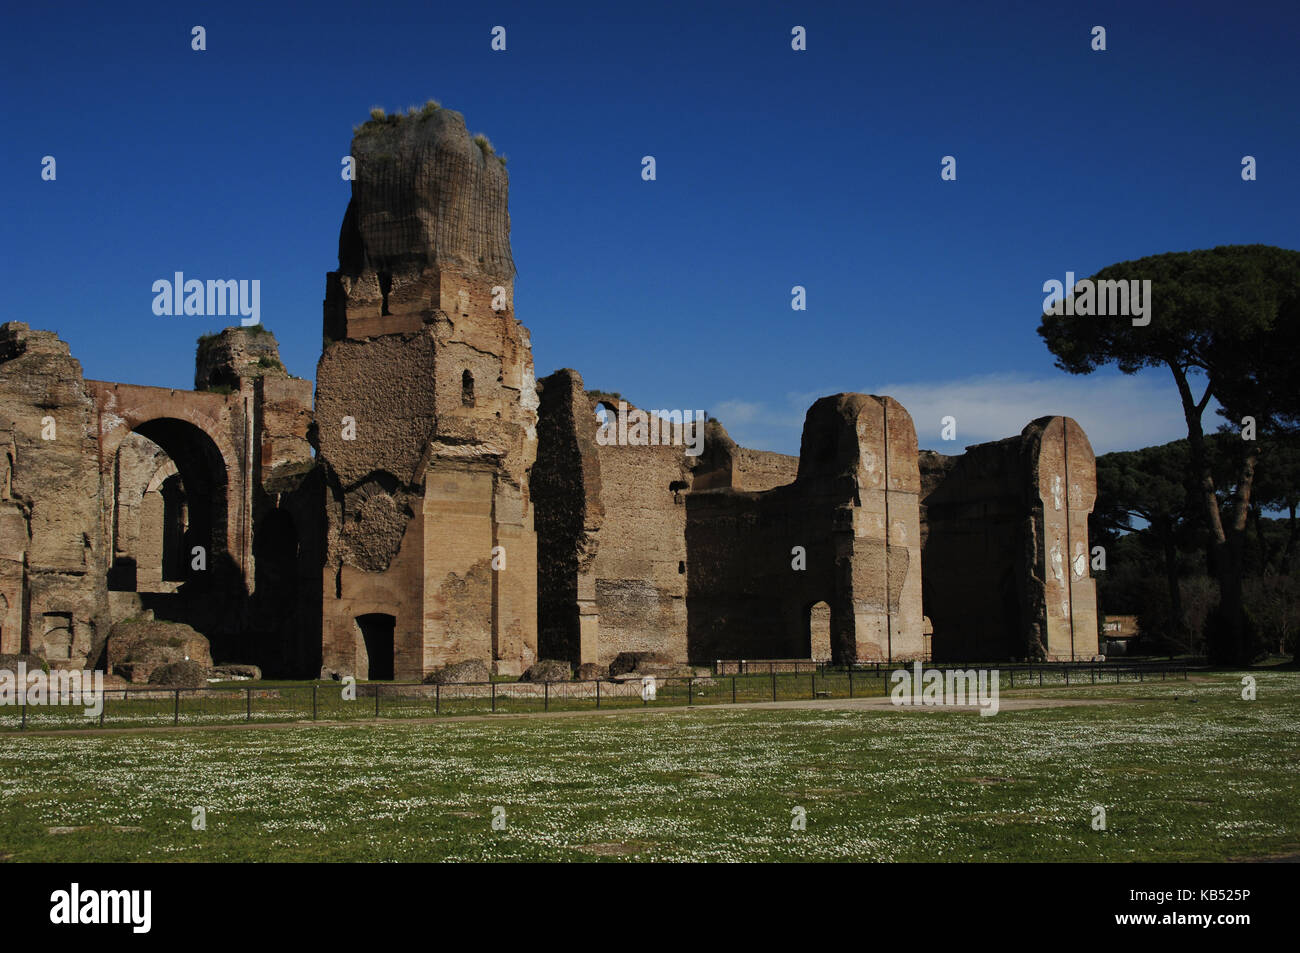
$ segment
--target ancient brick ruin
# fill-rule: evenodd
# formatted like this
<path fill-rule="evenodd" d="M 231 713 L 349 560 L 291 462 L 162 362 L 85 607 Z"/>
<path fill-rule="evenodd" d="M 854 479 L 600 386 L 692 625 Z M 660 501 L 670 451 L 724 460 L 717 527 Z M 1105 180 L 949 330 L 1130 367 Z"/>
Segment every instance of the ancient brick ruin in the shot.
<path fill-rule="evenodd" d="M 919 451 L 912 419 L 893 398 L 858 394 L 824 396 L 807 411 L 799 457 L 741 448 L 710 418 L 698 455 L 681 439 L 644 444 L 601 441 L 598 414 L 619 414 L 621 398 L 588 390 L 573 369 L 535 381 L 528 331 L 515 316 L 505 166 L 454 111 L 438 110 L 362 125 L 352 141 L 356 175 L 324 301 L 324 343 L 314 385 L 285 373 L 272 335 L 259 327 L 229 329 L 200 343 L 193 392 L 87 380 L 65 343 L 16 321 L 0 325 L 0 653 L 31 652 L 60 667 L 106 664 L 110 628 L 140 614 L 186 623 L 207 637 L 214 661 L 256 663 L 269 675 L 419 679 L 449 663 L 478 659 L 502 675 L 517 675 L 541 657 L 604 666 L 622 652 L 653 652 L 683 664 L 735 659 L 911 660 L 1087 659 L 1097 655 L 1097 616 L 1086 529 L 1095 494 L 1095 463 L 1085 435 L 1071 418 L 1041 417 L 1016 436 L 951 457 Z M 681 418 L 630 408 L 667 436 L 691 433 Z"/>
<path fill-rule="evenodd" d="M 415 679 L 448 662 L 479 657 L 504 674 L 519 674 L 537 658 L 536 539 L 527 477 L 536 456 L 537 398 L 528 332 L 515 318 L 505 164 L 472 141 L 459 114 L 441 110 L 393 125 L 369 123 L 353 139 L 356 179 L 340 237 L 339 270 L 328 275 L 324 314 L 325 347 L 317 371 L 318 458 L 327 484 L 323 617 L 323 663 L 327 670 Z"/>

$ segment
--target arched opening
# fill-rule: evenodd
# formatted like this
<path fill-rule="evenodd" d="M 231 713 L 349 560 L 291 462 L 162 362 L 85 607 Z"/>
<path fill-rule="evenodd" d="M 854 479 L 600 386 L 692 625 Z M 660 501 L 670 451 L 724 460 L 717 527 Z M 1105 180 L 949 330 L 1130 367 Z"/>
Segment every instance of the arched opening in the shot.
<path fill-rule="evenodd" d="M 805 616 L 806 636 L 808 640 L 808 658 L 819 661 L 831 661 L 833 656 L 831 637 L 831 609 L 825 601 L 819 601 L 807 607 Z"/>
<path fill-rule="evenodd" d="M 162 447 L 138 433 L 132 433 L 119 445 L 114 459 L 112 517 L 112 562 L 108 574 L 108 588 L 112 591 L 158 592 L 173 591 L 184 576 L 181 554 L 181 540 L 188 524 L 184 485 L 175 463 Z"/>
<path fill-rule="evenodd" d="M 462 374 L 462 402 L 463 406 L 473 407 L 475 404 L 475 385 L 473 376 L 467 368 Z"/>
<path fill-rule="evenodd" d="M 175 464 L 179 480 L 171 485 L 163 484 L 163 500 L 165 509 L 170 499 L 172 514 L 170 520 L 164 515 L 164 526 L 185 527 L 179 532 L 180 572 L 186 582 L 210 578 L 194 568 L 193 549 L 197 546 L 204 547 L 207 565 L 211 566 L 228 552 L 227 527 L 228 483 L 225 461 L 211 437 L 194 424 L 174 418 L 158 418 L 138 424 L 134 431 L 158 445 Z"/>
<path fill-rule="evenodd" d="M 201 564 L 210 567 L 227 553 L 227 477 L 225 461 L 210 437 L 194 424 L 171 418 L 161 418 L 141 423 L 118 447 L 114 463 L 113 564 L 109 574 L 109 589 L 148 592 L 173 592 L 180 582 L 206 582 L 210 577 L 209 568 L 195 569 L 194 547 L 203 547 Z"/>
<path fill-rule="evenodd" d="M 357 635 L 357 670 L 359 678 L 371 680 L 392 680 L 394 676 L 394 644 L 395 616 L 383 613 L 371 613 L 356 617 Z"/>
<path fill-rule="evenodd" d="M 220 662 L 243 660 L 251 647 L 241 641 L 247 610 L 247 590 L 240 563 L 231 555 L 228 524 L 229 508 L 244 501 L 230 498 L 230 481 L 239 471 L 231 472 L 214 438 L 196 424 L 180 418 L 159 417 L 136 424 L 114 449 L 111 589 L 139 593 L 138 599 L 116 602 L 121 615 L 143 610 L 153 612 L 158 620 L 187 623 L 209 639 L 214 658 Z"/>
<path fill-rule="evenodd" d="M 44 613 L 43 618 L 43 633 L 39 654 L 49 661 L 62 661 L 71 659 L 74 639 L 74 624 L 70 613 Z"/>

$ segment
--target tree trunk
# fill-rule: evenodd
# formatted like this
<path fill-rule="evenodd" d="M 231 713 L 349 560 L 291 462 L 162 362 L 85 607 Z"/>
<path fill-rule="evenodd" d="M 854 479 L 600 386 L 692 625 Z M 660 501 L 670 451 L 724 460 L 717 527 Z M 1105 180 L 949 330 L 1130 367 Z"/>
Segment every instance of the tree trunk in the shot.
<path fill-rule="evenodd" d="M 1171 619 L 1173 628 L 1171 641 L 1179 642 L 1187 651 L 1192 651 L 1182 604 L 1177 561 L 1177 554 L 1172 526 L 1163 524 L 1158 531 L 1164 550 L 1167 585 L 1169 592 Z"/>
<path fill-rule="evenodd" d="M 1288 536 L 1280 562 L 1280 575 L 1289 575 L 1291 563 L 1296 547 L 1297 535 L 1296 502 L 1292 501 L 1289 505 L 1289 525 Z"/>
<path fill-rule="evenodd" d="M 1221 594 L 1219 611 L 1212 617 L 1207 633 L 1207 650 L 1211 660 L 1220 664 L 1231 664 L 1242 627 L 1239 573 L 1234 584 L 1228 541 L 1222 522 L 1212 469 L 1209 462 L 1201 420 L 1202 414 L 1211 394 L 1208 389 L 1199 404 L 1194 400 L 1184 369 L 1170 360 L 1169 365 L 1176 381 L 1188 430 L 1188 443 L 1196 501 L 1201 510 L 1208 532 L 1207 555 L 1219 579 Z"/>
<path fill-rule="evenodd" d="M 1236 665 L 1249 665 L 1254 661 L 1259 647 L 1249 642 L 1250 635 L 1245 624 L 1242 584 L 1244 571 L 1243 558 L 1253 479 L 1259 452 L 1257 444 L 1252 442 L 1243 461 L 1233 500 L 1232 517 L 1225 547 L 1228 558 L 1220 577 L 1221 599 L 1224 621 L 1230 628 L 1231 640 L 1226 647 L 1230 649 L 1227 660 Z"/>

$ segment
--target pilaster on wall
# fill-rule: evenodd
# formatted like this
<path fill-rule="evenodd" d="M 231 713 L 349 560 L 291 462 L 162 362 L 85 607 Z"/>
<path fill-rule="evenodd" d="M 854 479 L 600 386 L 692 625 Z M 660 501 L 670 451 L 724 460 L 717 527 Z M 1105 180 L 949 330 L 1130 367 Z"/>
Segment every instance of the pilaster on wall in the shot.
<path fill-rule="evenodd" d="M 857 499 L 852 514 L 852 591 L 857 659 L 919 659 L 924 653 L 922 634 L 919 511 L 919 472 L 917 466 L 917 441 L 911 415 L 893 398 L 871 396 L 860 406 L 855 429 L 859 453 L 856 471 Z"/>
<path fill-rule="evenodd" d="M 521 490 L 497 475 L 494 489 L 493 516 L 493 544 L 492 657 L 494 670 L 500 675 L 518 676 L 536 660 L 537 633 L 537 540 L 533 526 L 533 515 Z"/>
<path fill-rule="evenodd" d="M 1053 417 L 1043 427 L 1039 439 L 1036 467 L 1038 499 L 1042 514 L 1037 542 L 1040 562 L 1037 575 L 1043 583 L 1043 647 L 1049 659 L 1088 659 L 1098 653 L 1098 628 L 1095 581 L 1091 578 L 1087 520 L 1096 500 L 1095 457 L 1083 429 L 1071 418 Z"/>

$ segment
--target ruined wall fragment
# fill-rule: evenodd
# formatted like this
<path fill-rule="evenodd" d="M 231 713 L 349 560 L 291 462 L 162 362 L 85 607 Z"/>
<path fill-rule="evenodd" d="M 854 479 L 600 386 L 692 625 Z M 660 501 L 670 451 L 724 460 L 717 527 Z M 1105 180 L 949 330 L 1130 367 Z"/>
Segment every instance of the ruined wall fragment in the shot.
<path fill-rule="evenodd" d="M 80 364 L 71 357 L 68 346 L 51 332 L 32 330 L 19 321 L 0 325 L 0 518 L 0 651 L 38 653 L 54 667 L 78 668 L 97 662 L 108 633 L 107 597 L 104 582 L 106 555 L 102 528 L 94 407 L 87 396 Z"/>
<path fill-rule="evenodd" d="M 806 415 L 796 479 L 791 484 L 756 493 L 716 485 L 716 473 L 700 476 L 716 488 L 691 494 L 688 539 L 693 570 L 690 603 L 692 652 L 702 658 L 812 658 L 814 621 L 820 650 L 828 638 L 831 656 L 837 661 L 914 658 L 922 654 L 920 599 L 919 522 L 915 432 L 907 412 L 891 398 L 843 393 L 816 401 Z M 797 545 L 805 568 L 795 569 Z M 829 612 L 829 638 L 823 629 Z M 732 464 L 730 482 L 738 481 Z"/>
<path fill-rule="evenodd" d="M 934 657 L 946 661 L 1017 659 L 1088 659 L 1097 653 L 1096 597 L 1088 560 L 1087 516 L 1096 501 L 1095 461 L 1085 434 L 1072 418 L 1046 417 L 1033 421 L 1018 436 L 971 447 L 961 456 L 949 457 L 927 451 L 921 455 L 925 516 L 924 580 L 926 612 L 934 626 Z"/>

